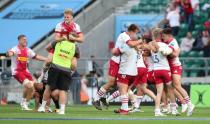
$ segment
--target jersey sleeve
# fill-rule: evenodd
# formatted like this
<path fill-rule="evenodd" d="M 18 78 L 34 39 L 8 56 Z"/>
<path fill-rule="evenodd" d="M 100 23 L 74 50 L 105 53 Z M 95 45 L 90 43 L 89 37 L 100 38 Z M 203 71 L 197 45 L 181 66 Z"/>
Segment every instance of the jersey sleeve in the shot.
<path fill-rule="evenodd" d="M 75 32 L 78 34 L 82 33 L 80 26 L 77 24 L 75 24 Z"/>
<path fill-rule="evenodd" d="M 62 29 L 61 27 L 61 23 L 58 23 L 55 28 L 55 33 L 61 33 Z"/>
<path fill-rule="evenodd" d="M 170 44 L 169 42 L 169 47 L 173 49 L 174 50 L 180 49 L 179 48 L 179 46 L 176 40 L 172 41 Z"/>
<path fill-rule="evenodd" d="M 130 41 L 130 39 L 129 35 L 128 35 L 124 33 L 120 34 L 118 38 L 117 39 L 117 40 L 115 44 L 115 48 L 119 48 L 120 47 L 124 44 L 125 44 Z"/>
<path fill-rule="evenodd" d="M 28 48 L 28 57 L 31 58 L 35 58 L 36 54 L 32 49 Z"/>
<path fill-rule="evenodd" d="M 8 51 L 11 52 L 13 52 L 14 55 L 18 54 L 17 53 L 17 47 L 16 46 L 12 48 Z"/>
<path fill-rule="evenodd" d="M 123 44 L 124 43 L 126 44 L 131 40 L 129 35 L 125 35 L 125 33 L 122 37 Z"/>
<path fill-rule="evenodd" d="M 166 15 L 166 19 L 169 20 L 170 20 L 170 12 Z"/>

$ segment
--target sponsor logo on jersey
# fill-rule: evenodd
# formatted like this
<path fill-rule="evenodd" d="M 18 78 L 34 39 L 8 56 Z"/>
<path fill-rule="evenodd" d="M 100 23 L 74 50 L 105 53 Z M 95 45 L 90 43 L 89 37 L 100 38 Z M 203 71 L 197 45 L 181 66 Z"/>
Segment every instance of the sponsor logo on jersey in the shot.
<path fill-rule="evenodd" d="M 25 62 L 29 60 L 28 59 L 27 57 L 17 57 L 17 60 Z"/>

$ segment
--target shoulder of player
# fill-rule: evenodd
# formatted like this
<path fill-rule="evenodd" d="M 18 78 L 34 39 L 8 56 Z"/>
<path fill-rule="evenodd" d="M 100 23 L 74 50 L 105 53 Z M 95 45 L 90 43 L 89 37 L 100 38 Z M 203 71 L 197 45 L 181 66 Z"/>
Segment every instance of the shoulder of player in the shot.
<path fill-rule="evenodd" d="M 62 27 L 62 23 L 64 22 L 59 22 L 58 24 L 57 22 L 56 28 Z"/>
<path fill-rule="evenodd" d="M 26 47 L 27 51 L 29 52 L 33 51 L 34 52 L 32 49 L 28 47 Z"/>
<path fill-rule="evenodd" d="M 124 38 L 130 38 L 130 36 L 125 32 L 124 32 L 120 34 L 119 37 Z"/>
<path fill-rule="evenodd" d="M 178 45 L 178 43 L 176 39 L 174 37 L 173 39 L 169 44 L 169 45 L 174 46 L 174 45 Z"/>
<path fill-rule="evenodd" d="M 80 27 L 80 25 L 78 23 L 74 22 L 73 23 L 74 25 Z"/>

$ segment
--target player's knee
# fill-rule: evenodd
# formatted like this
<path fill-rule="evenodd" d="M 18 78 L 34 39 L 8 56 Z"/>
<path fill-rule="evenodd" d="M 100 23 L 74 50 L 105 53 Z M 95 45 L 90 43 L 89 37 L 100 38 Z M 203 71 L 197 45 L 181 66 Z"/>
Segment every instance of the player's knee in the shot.
<path fill-rule="evenodd" d="M 57 98 L 59 94 L 59 91 L 58 90 L 54 90 L 51 94 L 51 95 L 53 98 Z"/>
<path fill-rule="evenodd" d="M 30 80 L 26 79 L 23 81 L 23 86 L 27 88 L 30 86 Z"/>
<path fill-rule="evenodd" d="M 33 82 L 28 80 L 29 79 L 25 79 L 23 83 L 23 86 L 29 89 L 33 89 L 33 85 L 34 83 Z"/>

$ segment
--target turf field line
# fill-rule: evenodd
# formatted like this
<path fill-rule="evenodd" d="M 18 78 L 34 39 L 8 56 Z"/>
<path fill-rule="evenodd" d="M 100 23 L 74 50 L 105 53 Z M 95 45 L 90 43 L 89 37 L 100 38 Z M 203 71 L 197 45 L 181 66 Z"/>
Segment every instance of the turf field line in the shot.
<path fill-rule="evenodd" d="M 0 120 L 149 120 L 147 121 L 152 120 L 179 120 L 194 121 L 210 121 L 210 118 L 200 118 L 196 117 L 195 119 L 195 117 L 179 118 L 172 117 L 166 118 L 168 117 L 164 118 L 159 118 L 156 117 L 152 118 L 0 118 Z"/>

